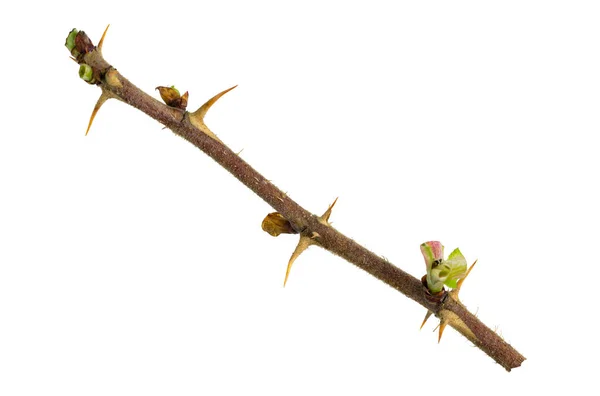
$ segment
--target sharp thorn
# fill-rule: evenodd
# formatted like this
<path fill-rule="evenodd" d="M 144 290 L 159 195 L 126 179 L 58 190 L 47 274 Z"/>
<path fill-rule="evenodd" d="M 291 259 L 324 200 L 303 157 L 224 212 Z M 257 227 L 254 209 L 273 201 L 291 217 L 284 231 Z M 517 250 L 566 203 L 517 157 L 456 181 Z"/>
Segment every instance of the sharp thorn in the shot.
<path fill-rule="evenodd" d="M 90 129 L 94 120 L 96 115 L 101 107 L 111 96 L 104 91 L 103 91 L 96 104 L 92 112 L 85 135 L 87 136 Z"/>
<path fill-rule="evenodd" d="M 301 236 L 299 241 L 292 255 L 289 260 L 284 281 L 284 287 L 285 287 L 288 279 L 291 268 L 294 262 L 300 255 L 302 253 L 314 242 L 311 239 L 305 236 Z"/>
<path fill-rule="evenodd" d="M 420 327 L 420 331 L 424 326 L 425 324 L 432 314 L 432 312 L 431 311 L 427 311 L 427 312 L 423 321 Z"/>
<path fill-rule="evenodd" d="M 475 261 L 469 268 L 466 273 L 464 277 L 460 279 L 457 283 L 457 287 L 455 289 L 456 295 L 458 295 L 463 283 L 468 276 L 475 265 L 476 265 L 477 261 L 476 259 Z"/>
<path fill-rule="evenodd" d="M 108 24 L 104 31 L 102 36 L 99 42 L 97 47 L 99 51 L 102 51 L 103 43 L 107 32 L 109 27 L 110 27 L 110 24 Z"/>
<path fill-rule="evenodd" d="M 221 92 L 210 99 L 197 110 L 189 115 L 189 119 L 194 126 L 212 138 L 222 143 L 222 141 L 208 128 L 204 122 L 204 118 L 206 114 L 212 105 L 221 97 L 226 93 L 238 86 L 236 85 Z"/>
<path fill-rule="evenodd" d="M 447 321 L 441 321 L 439 327 L 438 343 L 440 343 L 445 327 L 446 329 Z"/>
<path fill-rule="evenodd" d="M 334 201 L 328 208 L 324 214 L 320 217 L 320 219 L 328 223 L 332 210 L 336 203 L 339 197 L 337 197 Z"/>
<path fill-rule="evenodd" d="M 463 279 L 463 280 L 468 276 L 475 265 L 476 265 L 478 261 L 477 258 L 474 262 L 469 268 Z"/>
<path fill-rule="evenodd" d="M 236 85 L 223 91 L 214 96 L 201 106 L 197 111 L 192 114 L 197 117 L 198 117 L 202 120 L 203 120 L 206 114 L 213 104 L 224 95 L 228 92 L 232 90 L 238 86 Z"/>

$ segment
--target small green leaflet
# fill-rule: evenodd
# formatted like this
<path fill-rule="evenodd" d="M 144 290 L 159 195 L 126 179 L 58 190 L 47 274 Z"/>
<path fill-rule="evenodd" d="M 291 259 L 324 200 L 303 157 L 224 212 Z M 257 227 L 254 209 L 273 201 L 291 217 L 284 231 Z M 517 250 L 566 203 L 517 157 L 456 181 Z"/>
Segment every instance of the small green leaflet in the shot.
<path fill-rule="evenodd" d="M 427 282 L 429 290 L 433 293 L 437 293 L 443 290 L 444 285 L 450 288 L 456 288 L 459 280 L 465 276 L 467 271 L 467 263 L 465 258 L 458 248 L 451 252 L 447 259 L 443 260 L 437 265 L 431 265 L 432 258 L 432 248 L 439 247 L 437 250 L 439 256 L 443 256 L 443 247 L 440 242 L 434 241 L 430 241 L 421 245 L 421 250 L 426 261 L 427 273 Z"/>

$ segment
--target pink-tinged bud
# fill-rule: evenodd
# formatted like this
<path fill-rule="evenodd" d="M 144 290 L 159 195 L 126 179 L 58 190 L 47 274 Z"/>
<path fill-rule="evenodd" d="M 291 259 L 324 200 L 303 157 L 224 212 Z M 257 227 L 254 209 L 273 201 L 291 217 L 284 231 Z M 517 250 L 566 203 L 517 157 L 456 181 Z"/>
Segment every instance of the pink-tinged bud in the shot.
<path fill-rule="evenodd" d="M 438 241 L 431 241 L 421 244 L 420 247 L 421 251 L 424 257 L 426 264 L 426 266 L 428 273 L 434 264 L 434 263 L 439 264 L 443 259 L 444 250 L 444 246 Z"/>

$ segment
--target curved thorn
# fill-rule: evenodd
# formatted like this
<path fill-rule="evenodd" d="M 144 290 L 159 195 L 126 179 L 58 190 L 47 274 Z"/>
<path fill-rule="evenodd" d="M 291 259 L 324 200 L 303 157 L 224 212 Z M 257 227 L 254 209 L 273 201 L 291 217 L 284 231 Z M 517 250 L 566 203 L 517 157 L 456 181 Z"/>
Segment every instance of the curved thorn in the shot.
<path fill-rule="evenodd" d="M 101 107 L 111 96 L 108 94 L 103 90 L 103 91 L 96 104 L 92 112 L 85 135 L 87 136 L 92 124 L 95 117 Z"/>
<path fill-rule="evenodd" d="M 302 253 L 313 243 L 311 239 L 305 236 L 301 236 L 299 241 L 292 255 L 289 260 L 284 281 L 284 287 L 285 287 L 288 279 L 291 268 L 294 262 L 300 255 Z"/>
<path fill-rule="evenodd" d="M 232 90 L 238 86 L 236 85 L 223 91 L 214 96 L 205 103 L 197 110 L 193 113 L 192 113 L 195 117 L 199 117 L 203 121 L 204 117 L 212 105 L 219 99 L 228 92 Z"/>
<path fill-rule="evenodd" d="M 204 117 L 212 105 L 221 97 L 226 93 L 237 87 L 237 85 L 221 92 L 210 99 L 197 110 L 189 115 L 190 122 L 197 128 L 212 138 L 222 143 L 222 142 L 208 127 L 204 122 Z"/>
<path fill-rule="evenodd" d="M 97 46 L 98 50 L 101 51 L 103 46 L 103 44 L 107 31 L 110 26 L 110 24 L 108 24 L 104 31 L 102 36 Z"/>
<path fill-rule="evenodd" d="M 331 214 L 332 210 L 336 203 L 339 197 L 337 197 L 334 201 L 328 208 L 326 211 L 320 218 L 322 220 L 328 224 L 329 218 Z"/>
<path fill-rule="evenodd" d="M 332 204 L 328 207 L 327 211 L 323 214 L 322 218 L 325 220 L 329 220 L 329 218 L 331 214 L 332 210 L 336 203 L 339 197 L 336 197 L 336 198 Z"/>
<path fill-rule="evenodd" d="M 432 312 L 431 311 L 427 311 L 427 312 L 423 321 L 420 327 L 420 331 L 422 329 L 425 324 L 432 314 Z"/>

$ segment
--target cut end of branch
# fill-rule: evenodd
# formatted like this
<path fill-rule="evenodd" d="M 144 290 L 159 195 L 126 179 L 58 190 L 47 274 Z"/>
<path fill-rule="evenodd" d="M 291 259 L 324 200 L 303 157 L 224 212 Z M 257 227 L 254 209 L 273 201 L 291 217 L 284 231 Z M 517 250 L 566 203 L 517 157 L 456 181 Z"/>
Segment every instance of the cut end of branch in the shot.
<path fill-rule="evenodd" d="M 76 59 L 78 63 L 81 63 L 84 55 L 92 51 L 96 48 L 84 31 L 78 31 L 77 29 L 73 29 L 69 34 L 66 40 L 65 45 L 70 52 L 72 56 Z"/>

